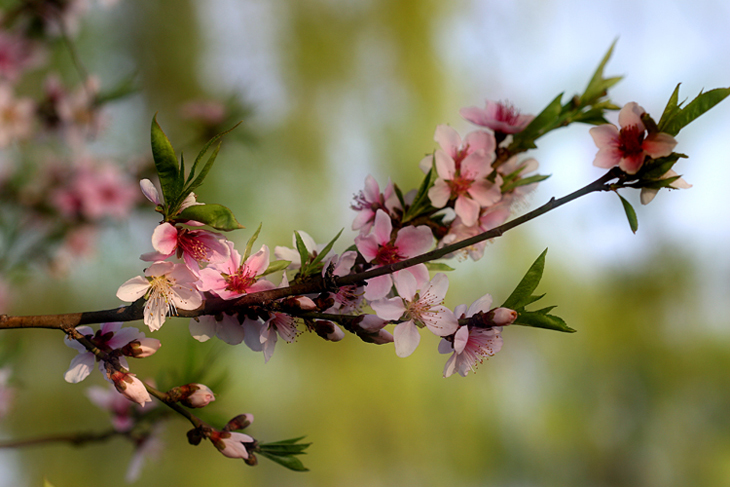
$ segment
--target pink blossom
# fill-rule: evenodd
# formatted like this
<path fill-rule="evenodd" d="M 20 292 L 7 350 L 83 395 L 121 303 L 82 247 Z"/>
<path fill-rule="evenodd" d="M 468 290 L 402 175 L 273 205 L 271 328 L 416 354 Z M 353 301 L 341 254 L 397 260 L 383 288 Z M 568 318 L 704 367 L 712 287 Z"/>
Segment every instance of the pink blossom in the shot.
<path fill-rule="evenodd" d="M 389 214 L 393 214 L 396 209 L 402 209 L 400 203 L 394 190 L 394 186 L 390 179 L 383 193 L 381 193 L 377 182 L 372 176 L 368 175 L 365 182 L 365 188 L 354 197 L 354 201 L 350 208 L 358 212 L 356 217 L 352 224 L 352 230 L 360 230 L 360 234 L 367 234 L 370 230 L 373 224 L 377 211 L 382 210 Z"/>
<path fill-rule="evenodd" d="M 98 331 L 94 332 L 92 328 L 87 326 L 77 326 L 77 331 L 88 338 L 99 350 L 106 352 L 121 349 L 132 341 L 144 338 L 145 334 L 132 327 L 122 328 L 122 322 L 114 322 L 110 323 L 103 323 Z M 66 336 L 64 340 L 65 344 L 77 351 L 78 355 L 74 357 L 64 377 L 67 382 L 77 383 L 85 379 L 90 373 L 96 361 L 95 355 L 89 351 L 79 342 Z M 123 356 L 119 358 L 121 365 L 126 368 L 127 364 Z M 104 364 L 100 363 L 100 369 L 105 373 Z"/>
<path fill-rule="evenodd" d="M 231 458 L 238 458 L 247 459 L 249 455 L 246 445 L 252 446 L 255 440 L 248 435 L 240 433 L 224 431 L 214 431 L 210 433 L 209 438 L 216 448 L 225 456 Z"/>
<path fill-rule="evenodd" d="M 429 227 L 424 225 L 416 227 L 408 226 L 400 229 L 397 233 L 395 239 L 391 239 L 392 229 L 392 221 L 386 212 L 382 210 L 376 211 L 375 223 L 371 233 L 365 236 L 361 235 L 355 238 L 356 247 L 367 261 L 379 266 L 391 264 L 422 254 L 429 250 L 433 242 L 433 236 Z M 387 295 L 393 284 L 393 277 L 403 273 L 411 274 L 419 285 L 428 281 L 428 270 L 424 264 L 419 264 L 390 274 L 376 277 L 366 281 L 365 298 L 369 300 L 377 300 Z"/>
<path fill-rule="evenodd" d="M 217 233 L 204 230 L 193 230 L 173 225 L 167 222 L 163 222 L 155 228 L 152 237 L 152 244 L 156 252 L 144 254 L 140 258 L 145 261 L 157 261 L 164 260 L 176 254 L 183 259 L 188 267 L 195 272 L 199 270 L 199 265 L 205 263 L 222 263 L 230 257 L 230 248 L 223 236 Z"/>
<path fill-rule="evenodd" d="M 427 327 L 430 331 L 438 336 L 447 336 L 453 334 L 458 327 L 458 321 L 452 312 L 442 304 L 448 288 L 448 278 L 444 273 L 438 273 L 418 294 L 415 278 L 408 274 L 397 277 L 395 281 L 399 296 L 389 299 L 384 299 L 372 302 L 371 306 L 380 318 L 391 321 L 403 318 L 406 320 L 397 325 L 393 333 L 395 344 L 396 354 L 400 357 L 405 357 L 411 354 L 419 344 L 420 338 L 418 327 Z"/>
<path fill-rule="evenodd" d="M 188 396 L 181 400 L 182 404 L 188 407 L 195 408 L 201 408 L 206 406 L 211 402 L 215 400 L 215 396 L 211 389 L 203 384 L 189 384 L 188 387 L 193 391 Z"/>
<path fill-rule="evenodd" d="M 45 58 L 44 53 L 41 49 L 41 45 L 32 41 L 26 37 L 5 31 L 0 31 L 0 77 L 11 82 L 16 82 L 27 69 L 38 66 Z"/>
<path fill-rule="evenodd" d="M 176 314 L 177 309 L 194 310 L 201 306 L 203 298 L 195 285 L 198 278 L 184 265 L 167 262 L 156 262 L 145 270 L 145 277 L 137 276 L 125 282 L 117 291 L 117 297 L 123 301 L 132 302 L 143 297 L 147 300 L 144 309 L 144 323 L 153 331 L 158 330 L 164 322 L 166 316 Z"/>
<path fill-rule="evenodd" d="M 260 340 L 264 354 L 265 362 L 269 360 L 273 354 L 278 335 L 289 344 L 294 341 L 299 333 L 296 324 L 296 320 L 291 316 L 284 313 L 272 312 L 270 318 L 265 323 L 260 332 Z"/>
<path fill-rule="evenodd" d="M 439 248 L 470 238 L 490 230 L 504 223 L 511 214 L 508 201 L 499 203 L 482 209 L 478 220 L 474 226 L 466 226 L 458 216 L 450 225 L 449 232 L 439 242 Z M 488 241 L 482 241 L 445 256 L 449 258 L 460 253 L 466 253 L 474 261 L 481 259 Z"/>
<path fill-rule="evenodd" d="M 142 406 L 138 405 L 133 405 L 127 398 L 120 394 L 111 383 L 109 387 L 93 386 L 86 389 L 86 394 L 90 401 L 100 408 L 109 411 L 112 415 L 111 421 L 115 430 L 121 432 L 128 431 L 134 426 L 136 417 L 142 409 L 147 410 L 154 408 L 154 403 L 146 403 Z"/>
<path fill-rule="evenodd" d="M 180 113 L 183 118 L 191 121 L 213 126 L 220 125 L 225 121 L 227 113 L 226 106 L 217 101 L 207 100 L 193 100 L 182 105 L 180 109 Z"/>
<path fill-rule="evenodd" d="M 486 100 L 485 108 L 481 109 L 475 106 L 460 109 L 460 115 L 473 124 L 489 128 L 496 132 L 501 132 L 505 134 L 512 134 L 520 132 L 535 118 L 531 115 L 523 115 L 509 103 L 497 102 Z"/>
<path fill-rule="evenodd" d="M 113 383 L 117 390 L 121 394 L 131 401 L 138 403 L 141 406 L 148 402 L 152 402 L 151 398 L 144 385 L 140 380 L 136 378 L 135 374 L 115 370 L 109 374 L 109 378 Z"/>
<path fill-rule="evenodd" d="M 640 117 L 645 113 L 644 109 L 633 101 L 625 105 L 619 113 L 619 119 L 620 131 L 615 125 L 605 124 L 590 129 L 590 134 L 599 150 L 593 162 L 596 167 L 609 168 L 618 165 L 620 169 L 629 174 L 636 174 L 642 166 L 646 157 L 655 158 L 669 156 L 678 142 L 671 135 L 664 133 L 651 133 L 646 136 L 646 128 Z"/>
<path fill-rule="evenodd" d="M 275 288 L 274 283 L 258 277 L 265 272 L 269 265 L 269 248 L 263 244 L 259 251 L 249 257 L 245 262 L 241 264 L 241 256 L 233 247 L 233 242 L 227 241 L 230 255 L 223 263 L 213 263 L 200 271 L 200 280 L 197 287 L 202 291 L 211 292 L 224 299 L 228 300 L 237 298 L 246 294 Z"/>
<path fill-rule="evenodd" d="M 502 327 L 511 323 L 516 319 L 517 313 L 513 310 L 505 308 L 498 308 L 492 311 L 492 321 L 503 326 L 494 326 L 489 328 L 473 326 L 459 326 L 452 341 L 444 339 L 439 343 L 439 353 L 453 353 L 447 361 L 444 370 L 444 377 L 449 377 L 456 371 L 462 376 L 466 376 L 469 370 L 475 370 L 477 362 L 481 363 L 486 357 L 491 356 L 500 351 L 503 341 L 501 335 Z M 460 305 L 455 308 L 454 314 L 461 319 L 471 317 L 478 313 L 489 313 L 492 300 L 491 295 L 486 294 L 470 305 L 468 310 L 465 305 Z"/>
<path fill-rule="evenodd" d="M 154 425 L 150 431 L 137 441 L 134 452 L 130 460 L 125 477 L 126 483 L 132 483 L 139 479 L 142 467 L 145 461 L 153 462 L 157 460 L 164 449 L 164 445 L 161 439 L 162 432 L 164 423 L 159 422 Z"/>

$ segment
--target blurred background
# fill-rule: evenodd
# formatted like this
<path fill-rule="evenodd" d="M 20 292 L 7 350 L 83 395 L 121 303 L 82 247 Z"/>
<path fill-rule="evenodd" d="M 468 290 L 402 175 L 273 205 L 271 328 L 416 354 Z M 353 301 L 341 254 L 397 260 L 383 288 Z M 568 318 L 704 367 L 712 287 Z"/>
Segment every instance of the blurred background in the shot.
<path fill-rule="evenodd" d="M 593 194 L 521 227 L 488 246 L 481 262 L 455 262 L 447 305 L 467 304 L 488 292 L 501 304 L 542 249 L 550 248 L 541 291 L 577 334 L 516 327 L 505 329 L 503 350 L 467 377 L 441 378 L 445 357 L 436 353 L 437 337 L 424 334 L 420 348 L 408 359 L 397 359 L 392 347 L 366 344 L 351 335 L 335 344 L 304 333 L 295 344 L 280 344 L 269 364 L 242 346 L 193 342 L 184 319 L 172 319 L 155 335 L 164 345 L 155 356 L 132 365 L 140 377 L 186 363 L 192 350 L 210 362 L 212 375 L 228 374 L 219 398 L 205 412 L 226 419 L 246 411 L 257 418 L 247 432 L 265 442 L 305 435 L 314 444 L 302 459 L 311 472 L 295 474 L 262 458 L 256 468 L 225 458 L 208 445 L 188 446 L 184 433 L 190 427 L 179 418 L 167 423 L 162 454 L 144 467 L 138 485 L 415 486 L 644 486 L 725 485 L 730 477 L 730 256 L 730 193 L 724 188 L 729 107 L 726 101 L 681 132 L 676 150 L 690 155 L 675 167 L 694 188 L 660 193 L 648 207 L 639 205 L 638 194 L 624 193 L 637 209 L 640 230 L 633 236 L 615 195 Z M 91 148 L 122 161 L 149 154 L 149 124 L 154 112 L 176 148 L 193 157 L 202 144 L 200 131 L 180 110 L 189 101 L 218 100 L 246 122 L 227 139 L 199 200 L 227 204 L 246 228 L 229 237 L 241 246 L 262 221 L 261 244 L 290 246 L 293 230 L 304 230 L 323 243 L 345 228 L 340 244 L 352 239 L 350 201 L 370 173 L 383 185 L 389 176 L 406 190 L 420 183 L 419 160 L 437 147 L 432 137 L 437 124 L 448 123 L 464 134 L 470 129 L 457 110 L 489 100 L 508 100 L 525 113 L 537 114 L 557 93 L 579 94 L 612 41 L 619 39 L 605 74 L 626 76 L 610 96 L 619 106 L 635 100 L 657 118 L 677 83 L 682 82 L 680 100 L 729 83 L 730 4 L 719 0 L 582 2 L 563 0 L 476 1 L 372 0 L 123 0 L 108 8 L 93 6 L 81 24 L 76 43 L 79 57 L 104 88 L 135 74 L 140 91 L 106 107 L 107 127 Z M 17 389 L 14 405 L 0 427 L 4 438 L 106 429 L 109 418 L 82 393 L 89 385 L 104 383 L 96 372 L 82 384 L 67 384 L 62 376 L 75 352 L 63 346 L 60 332 L 42 331 L 5 332 L 3 339 L 20 353 L 12 365 Z M 96 251 L 55 277 L 37 271 L 16 288 L 8 311 L 14 314 L 60 313 L 116 307 L 118 286 L 144 269 L 137 256 L 152 249 L 148 238 L 158 219 L 149 207 L 101 234 Z M 122 439 L 78 448 L 62 444 L 0 452 L 0 486 L 39 486 L 45 477 L 55 486 L 122 485 L 132 447 Z M 573 191 L 603 174 L 591 165 L 596 149 L 585 125 L 551 132 L 533 153 L 543 174 L 553 174 L 531 197 L 530 208 Z M 53 58 L 61 72 L 73 73 L 68 56 L 61 49 Z"/>

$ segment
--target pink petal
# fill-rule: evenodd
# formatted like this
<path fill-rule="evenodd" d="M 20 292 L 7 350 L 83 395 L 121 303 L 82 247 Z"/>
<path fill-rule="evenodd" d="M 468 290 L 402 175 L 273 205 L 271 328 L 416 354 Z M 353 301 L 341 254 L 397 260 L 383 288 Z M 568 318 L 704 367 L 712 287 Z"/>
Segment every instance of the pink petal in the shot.
<path fill-rule="evenodd" d="M 462 160 L 460 172 L 461 176 L 466 179 L 475 180 L 485 177 L 492 172 L 490 157 L 483 151 L 479 150 L 471 153 Z"/>
<path fill-rule="evenodd" d="M 244 339 L 245 335 L 245 331 L 242 325 L 238 323 L 237 318 L 224 314 L 223 319 L 219 322 L 217 322 L 217 327 L 216 336 L 229 345 L 239 345 Z"/>
<path fill-rule="evenodd" d="M 177 247 L 178 241 L 178 232 L 175 226 L 166 222 L 157 226 L 153 232 L 152 237 L 152 244 L 154 249 L 162 254 L 169 256 L 174 252 Z"/>
<path fill-rule="evenodd" d="M 95 362 L 95 356 L 90 352 L 86 352 L 77 355 L 73 358 L 67 371 L 64 375 L 65 380 L 70 383 L 77 383 L 85 379 L 90 374 Z"/>
<path fill-rule="evenodd" d="M 475 225 L 479 216 L 480 210 L 480 205 L 473 199 L 461 195 L 456 200 L 454 208 L 456 215 L 460 217 L 466 226 L 470 227 Z"/>
<path fill-rule="evenodd" d="M 150 287 L 150 282 L 142 276 L 137 276 L 131 279 L 130 279 L 120 286 L 116 294 L 120 300 L 128 302 L 133 302 L 142 297 Z"/>
<path fill-rule="evenodd" d="M 470 317 L 474 316 L 477 312 L 487 312 L 490 310 L 492 302 L 492 298 L 490 294 L 486 294 L 475 301 L 470 305 L 466 314 L 466 317 Z"/>
<path fill-rule="evenodd" d="M 496 148 L 496 141 L 493 134 L 489 132 L 481 130 L 477 130 L 466 135 L 464 142 L 464 146 L 468 146 L 470 151 L 474 151 L 483 150 L 487 156 L 490 162 L 492 162 L 496 156 L 494 153 Z"/>
<path fill-rule="evenodd" d="M 245 266 L 253 272 L 253 274 L 257 276 L 261 274 L 268 268 L 269 262 L 269 250 L 266 245 L 262 245 L 261 249 L 257 252 L 249 257 L 246 261 Z"/>
<path fill-rule="evenodd" d="M 622 153 L 618 147 L 609 146 L 599 150 L 593 162 L 594 166 L 602 168 L 610 168 L 615 166 L 619 164 L 622 158 Z"/>
<path fill-rule="evenodd" d="M 388 299 L 381 299 L 370 303 L 371 308 L 376 312 L 377 316 L 383 320 L 390 321 L 398 320 L 403 315 L 405 308 L 402 297 L 396 297 Z"/>
<path fill-rule="evenodd" d="M 398 272 L 393 274 L 393 281 L 400 297 L 408 301 L 413 301 L 416 293 L 420 286 L 419 286 L 414 275 L 408 272 Z"/>
<path fill-rule="evenodd" d="M 216 326 L 216 320 L 214 316 L 206 315 L 200 317 L 197 319 L 191 319 L 189 325 L 189 330 L 192 337 L 200 342 L 204 342 L 215 336 Z"/>
<path fill-rule="evenodd" d="M 619 124 L 621 128 L 629 126 L 636 125 L 641 133 L 645 131 L 645 126 L 640 116 L 645 113 L 645 110 L 635 102 L 629 102 L 619 111 Z"/>
<path fill-rule="evenodd" d="M 589 132 L 593 139 L 596 146 L 600 149 L 610 146 L 614 146 L 617 147 L 619 142 L 619 131 L 617 127 L 611 124 L 604 124 L 591 128 Z"/>
<path fill-rule="evenodd" d="M 373 234 L 375 235 L 377 243 L 381 245 L 387 244 L 390 241 L 392 229 L 392 224 L 390 216 L 384 211 L 379 209 L 376 213 L 373 230 Z"/>
<path fill-rule="evenodd" d="M 140 187 L 145 197 L 150 201 L 156 205 L 161 205 L 162 203 L 161 199 L 157 190 L 153 183 L 148 179 L 142 179 L 140 182 Z"/>
<path fill-rule="evenodd" d="M 434 137 L 434 140 L 440 145 L 444 152 L 453 158 L 455 158 L 461 146 L 461 138 L 456 130 L 449 126 L 441 124 L 437 126 Z"/>
<path fill-rule="evenodd" d="M 468 326 L 460 326 L 454 337 L 453 347 L 454 351 L 458 354 L 462 353 L 468 341 L 469 335 L 469 331 Z"/>
<path fill-rule="evenodd" d="M 502 195 L 500 187 L 502 182 L 500 177 L 498 175 L 495 181 L 496 184 L 490 182 L 484 179 L 476 181 L 472 184 L 468 191 L 468 194 L 483 207 L 490 206 L 500 201 Z"/>
<path fill-rule="evenodd" d="M 441 179 L 450 180 L 454 178 L 456 170 L 455 162 L 453 158 L 442 150 L 437 150 L 434 154 L 435 161 L 435 165 L 438 175 Z"/>
<path fill-rule="evenodd" d="M 639 171 L 643 164 L 645 159 L 645 155 L 642 151 L 642 153 L 633 155 L 629 157 L 625 157 L 620 160 L 619 165 L 620 169 L 629 174 L 634 174 Z"/>
<path fill-rule="evenodd" d="M 447 203 L 451 197 L 451 189 L 447 183 L 443 179 L 439 178 L 435 182 L 433 186 L 429 189 L 428 194 L 430 200 L 432 205 L 436 208 L 443 208 Z"/>
<path fill-rule="evenodd" d="M 386 296 L 390 291 L 393 284 L 392 279 L 390 275 L 383 275 L 367 280 L 366 283 L 364 297 L 370 301 L 378 300 Z"/>
<path fill-rule="evenodd" d="M 406 357 L 412 354 L 417 347 L 420 341 L 420 334 L 417 327 L 412 320 L 398 324 L 395 328 L 393 333 L 396 355 L 400 357 Z"/>
<path fill-rule="evenodd" d="M 644 141 L 642 147 L 649 156 L 653 158 L 665 157 L 671 154 L 677 143 L 676 139 L 670 135 L 665 133 L 656 133 L 647 137 Z"/>
<path fill-rule="evenodd" d="M 408 258 L 421 254 L 429 250 L 433 244 L 433 235 L 430 228 L 424 224 L 418 227 L 408 226 L 399 230 L 394 244 L 398 248 L 399 254 Z"/>

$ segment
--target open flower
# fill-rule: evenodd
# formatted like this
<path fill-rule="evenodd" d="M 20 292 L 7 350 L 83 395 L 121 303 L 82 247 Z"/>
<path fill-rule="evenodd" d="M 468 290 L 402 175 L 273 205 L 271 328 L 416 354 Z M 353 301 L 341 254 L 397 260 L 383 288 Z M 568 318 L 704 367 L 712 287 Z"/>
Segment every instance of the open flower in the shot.
<path fill-rule="evenodd" d="M 268 280 L 258 278 L 269 266 L 269 248 L 264 244 L 259 251 L 249 257 L 245 262 L 241 264 L 241 256 L 233 247 L 233 242 L 227 241 L 230 251 L 230 256 L 224 262 L 210 265 L 200 271 L 200 280 L 198 284 L 200 291 L 209 291 L 226 300 L 234 299 L 249 293 L 272 289 L 276 286 Z"/>
<path fill-rule="evenodd" d="M 123 301 L 133 302 L 140 298 L 145 297 L 146 301 L 144 309 L 144 323 L 153 331 L 158 330 L 163 324 L 167 315 L 175 315 L 177 309 L 194 310 L 201 306 L 203 299 L 201 293 L 195 288 L 195 283 L 198 279 L 185 265 L 168 262 L 156 262 L 146 269 L 143 276 L 137 276 L 125 282 L 117 291 L 117 297 Z"/>
<path fill-rule="evenodd" d="M 188 267 L 195 272 L 199 267 L 199 263 L 221 263 L 228 259 L 230 254 L 230 249 L 222 235 L 204 230 L 193 230 L 177 226 L 164 222 L 156 227 L 152 236 L 152 243 L 156 252 L 141 255 L 141 259 L 145 261 L 162 261 L 176 254 L 183 259 Z"/>
<path fill-rule="evenodd" d="M 433 236 L 429 227 L 424 225 L 418 226 L 408 226 L 400 229 L 395 239 L 391 239 L 392 227 L 391 219 L 385 211 L 377 210 L 372 233 L 366 236 L 361 235 L 355 238 L 355 245 L 367 262 L 371 262 L 379 266 L 395 263 L 423 253 L 429 250 L 433 242 Z M 369 300 L 375 300 L 385 297 L 393 286 L 393 277 L 389 274 L 366 280 L 365 298 Z M 392 273 L 394 277 L 404 273 L 411 274 L 419 286 L 428 281 L 428 270 L 424 264 L 420 264 Z"/>
<path fill-rule="evenodd" d="M 90 326 L 77 326 L 77 331 L 88 338 L 99 350 L 106 352 L 121 349 L 136 340 L 144 339 L 145 335 L 137 329 L 132 327 L 122 328 L 122 322 L 115 322 L 111 323 L 103 323 L 98 331 L 94 332 Z M 85 379 L 90 373 L 96 361 L 95 355 L 89 351 L 79 342 L 66 336 L 64 340 L 66 345 L 79 352 L 73 359 L 64 377 L 67 382 L 77 383 Z M 123 367 L 127 367 L 126 358 L 120 357 L 120 363 Z M 104 364 L 100 363 L 100 369 L 105 373 Z"/>
<path fill-rule="evenodd" d="M 505 134 L 512 134 L 520 132 L 535 118 L 531 115 L 523 115 L 512 105 L 508 103 L 486 100 L 485 108 L 471 107 L 462 108 L 459 113 L 464 118 L 473 124 L 489 128 L 496 132 L 501 132 Z"/>
<path fill-rule="evenodd" d="M 356 195 L 351 208 L 358 213 L 352 224 L 352 230 L 360 230 L 361 234 L 365 234 L 369 232 L 374 222 L 377 210 L 383 210 L 388 213 L 392 213 L 396 209 L 400 209 L 401 205 L 395 193 L 393 183 L 389 180 L 387 185 L 383 193 L 381 193 L 377 182 L 372 176 L 368 175 L 365 182 L 365 188 Z"/>
<path fill-rule="evenodd" d="M 645 112 L 643 108 L 633 101 L 623 107 L 619 113 L 619 119 L 620 131 L 614 124 L 604 124 L 590 129 L 590 133 L 599 150 L 593 162 L 596 167 L 609 168 L 618 165 L 620 169 L 629 174 L 636 174 L 642 166 L 646 157 L 656 158 L 669 156 L 678 142 L 671 135 L 664 133 L 651 133 L 646 136 L 646 127 L 641 118 Z"/>
<path fill-rule="evenodd" d="M 458 329 L 458 321 L 452 312 L 442 304 L 448 288 L 448 278 L 444 273 L 438 273 L 418 294 L 415 279 L 409 274 L 404 274 L 396 278 L 396 287 L 400 296 L 389 299 L 384 299 L 371 303 L 371 307 L 375 310 L 378 317 L 385 320 L 397 320 L 405 316 L 405 320 L 396 326 L 393 333 L 395 343 L 396 353 L 399 357 L 406 357 L 413 353 L 420 341 L 419 327 L 425 327 L 438 336 L 447 336 L 452 334 Z"/>

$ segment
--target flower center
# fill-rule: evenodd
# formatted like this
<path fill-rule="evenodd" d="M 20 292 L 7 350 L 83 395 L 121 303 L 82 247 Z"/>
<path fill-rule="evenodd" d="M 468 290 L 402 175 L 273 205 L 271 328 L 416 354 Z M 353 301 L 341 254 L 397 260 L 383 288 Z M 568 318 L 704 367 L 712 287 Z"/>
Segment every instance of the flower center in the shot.
<path fill-rule="evenodd" d="M 641 131 L 637 125 L 630 125 L 621 129 L 619 133 L 619 150 L 626 156 L 643 154 L 644 131 Z"/>
<path fill-rule="evenodd" d="M 399 254 L 399 249 L 395 245 L 388 243 L 379 247 L 373 260 L 377 264 L 382 265 L 386 265 L 401 261 L 404 257 Z"/>
<path fill-rule="evenodd" d="M 187 229 L 178 229 L 178 245 L 179 251 L 182 251 L 190 255 L 195 261 L 209 261 L 207 246 L 198 238 L 197 231 L 195 234 Z"/>
<path fill-rule="evenodd" d="M 240 266 L 235 273 L 230 275 L 222 274 L 226 282 L 226 290 L 238 293 L 246 293 L 248 289 L 254 284 L 256 280 L 255 276 L 251 274 L 250 270 L 244 266 Z"/>
<path fill-rule="evenodd" d="M 456 175 L 454 179 L 446 181 L 451 191 L 452 197 L 457 197 L 467 193 L 473 182 L 473 180 L 467 179 L 460 175 Z"/>
<path fill-rule="evenodd" d="M 495 119 L 499 121 L 504 122 L 510 125 L 517 125 L 520 113 L 513 105 L 507 102 L 497 102 L 497 108 L 495 116 Z"/>

